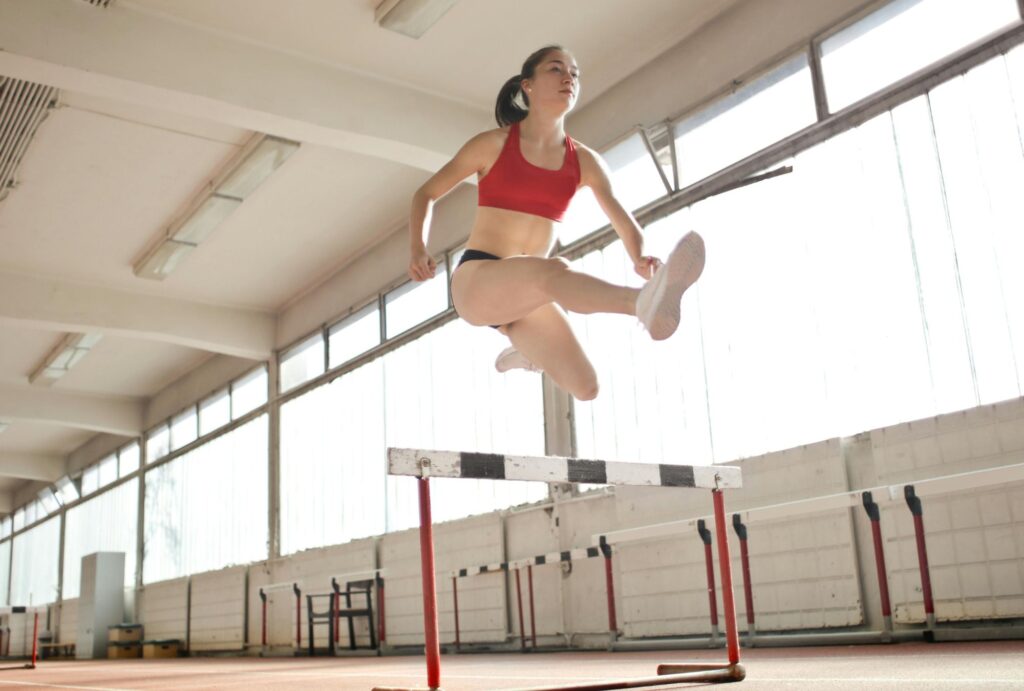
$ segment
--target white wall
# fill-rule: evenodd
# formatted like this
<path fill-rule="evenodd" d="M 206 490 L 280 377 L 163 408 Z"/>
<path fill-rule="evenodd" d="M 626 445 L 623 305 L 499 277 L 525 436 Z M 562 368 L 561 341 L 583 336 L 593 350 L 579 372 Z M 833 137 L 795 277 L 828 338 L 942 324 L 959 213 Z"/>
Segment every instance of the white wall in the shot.
<path fill-rule="evenodd" d="M 882 507 L 882 530 L 895 623 L 917 627 L 924 619 L 912 517 L 900 495 L 906 483 L 1024 463 L 1024 398 L 736 461 L 744 473 L 744 488 L 726 493 L 726 512 L 745 515 L 758 632 L 816 629 L 880 629 L 881 615 L 870 526 L 861 505 L 798 516 L 759 520 L 756 508 L 871 488 Z M 330 593 L 330 577 L 385 568 L 387 641 L 391 646 L 422 645 L 422 598 L 418 531 L 409 530 L 308 551 L 276 560 L 191 577 L 193 650 L 242 648 L 241 625 L 247 614 L 249 652 L 260 650 L 260 586 L 298 581 L 304 593 Z M 455 642 L 451 571 L 592 545 L 593 536 L 625 528 L 710 516 L 712 503 L 706 491 L 621 487 L 553 505 L 547 503 L 439 524 L 435 532 L 440 643 Z M 924 522 L 938 621 L 1024 618 L 1024 481 L 965 490 L 954 484 L 947 494 L 922 496 Z M 674 537 L 616 545 L 613 562 L 619 630 L 628 638 L 709 634 L 710 630 L 703 547 L 695 528 L 685 527 Z M 533 567 L 536 629 L 541 646 L 568 642 L 585 647 L 602 647 L 608 643 L 604 559 L 594 558 Z M 519 629 L 514 572 L 482 574 L 458 579 L 461 642 L 518 645 Z M 188 578 L 148 585 L 138 594 L 139 616 L 149 638 L 185 638 Z M 289 589 L 269 593 L 268 636 L 272 648 L 290 653 L 295 641 L 295 597 Z M 739 543 L 730 523 L 728 528 L 738 619 L 742 631 L 746 625 Z M 524 629 L 529 636 L 528 573 L 520 573 L 524 608 Z M 305 596 L 299 617 L 304 647 L 308 644 Z M 358 623 L 357 643 L 368 644 L 367 625 Z M 721 615 L 720 571 L 715 551 L 717 603 Z M 884 503 L 890 485 L 899 500 Z M 74 602 L 68 602 L 64 616 L 74 618 Z M 248 571 L 248 600 L 243 575 Z"/>

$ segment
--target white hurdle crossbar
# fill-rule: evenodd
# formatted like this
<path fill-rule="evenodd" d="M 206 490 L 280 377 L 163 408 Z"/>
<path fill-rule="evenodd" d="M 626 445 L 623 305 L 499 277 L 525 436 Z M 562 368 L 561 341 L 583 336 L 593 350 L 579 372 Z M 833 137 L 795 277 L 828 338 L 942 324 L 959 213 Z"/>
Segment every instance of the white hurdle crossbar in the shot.
<path fill-rule="evenodd" d="M 746 675 L 739 659 L 739 645 L 733 594 L 723 489 L 742 487 L 740 468 L 728 466 L 692 466 L 667 464 L 629 463 L 557 457 L 521 456 L 473 452 L 388 448 L 388 472 L 392 475 L 409 475 L 417 478 L 420 509 L 420 540 L 424 604 L 425 648 L 428 688 L 432 691 L 440 690 L 440 651 L 438 632 L 434 554 L 429 486 L 430 477 L 650 486 L 710 489 L 712 493 L 720 564 L 728 657 L 728 663 L 671 663 L 658 666 L 658 676 L 553 687 L 560 689 L 587 689 L 592 690 L 664 685 L 681 682 L 722 682 L 741 681 Z M 378 686 L 374 691 L 399 691 Z"/>

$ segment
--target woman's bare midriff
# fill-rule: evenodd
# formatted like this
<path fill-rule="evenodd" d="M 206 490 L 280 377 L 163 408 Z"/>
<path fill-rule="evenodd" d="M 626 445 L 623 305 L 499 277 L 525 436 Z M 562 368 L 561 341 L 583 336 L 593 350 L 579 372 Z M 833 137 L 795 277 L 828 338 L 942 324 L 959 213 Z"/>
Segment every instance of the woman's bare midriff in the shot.
<path fill-rule="evenodd" d="M 467 249 L 482 251 L 503 258 L 522 256 L 547 257 L 555 241 L 555 222 L 549 219 L 525 213 L 489 207 L 479 207 L 472 231 L 466 245 Z M 458 312 L 464 295 L 472 291 L 475 276 L 481 268 L 490 263 L 486 261 L 469 261 L 458 267 L 452 277 L 452 298 Z"/>
<path fill-rule="evenodd" d="M 555 241 L 555 222 L 549 219 L 516 211 L 487 207 L 479 207 L 474 224 L 466 246 L 471 249 L 487 252 L 503 258 L 512 256 L 525 255 L 544 257 L 549 253 Z"/>

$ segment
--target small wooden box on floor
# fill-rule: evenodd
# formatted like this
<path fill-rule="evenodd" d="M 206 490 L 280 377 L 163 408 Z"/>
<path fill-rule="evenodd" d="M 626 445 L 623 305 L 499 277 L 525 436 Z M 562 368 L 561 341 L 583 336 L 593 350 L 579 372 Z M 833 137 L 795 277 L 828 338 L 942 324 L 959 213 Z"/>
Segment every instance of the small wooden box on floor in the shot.
<path fill-rule="evenodd" d="M 137 642 L 133 643 L 108 643 L 107 654 L 108 659 L 136 659 L 142 657 L 142 647 L 140 643 Z"/>
<path fill-rule="evenodd" d="M 179 656 L 181 644 L 181 640 L 150 640 L 142 642 L 143 653 L 143 657 L 147 659 L 164 658 L 175 658 Z"/>
<path fill-rule="evenodd" d="M 137 644 L 141 643 L 143 630 L 141 624 L 122 624 L 108 627 L 108 643 L 133 643 Z"/>

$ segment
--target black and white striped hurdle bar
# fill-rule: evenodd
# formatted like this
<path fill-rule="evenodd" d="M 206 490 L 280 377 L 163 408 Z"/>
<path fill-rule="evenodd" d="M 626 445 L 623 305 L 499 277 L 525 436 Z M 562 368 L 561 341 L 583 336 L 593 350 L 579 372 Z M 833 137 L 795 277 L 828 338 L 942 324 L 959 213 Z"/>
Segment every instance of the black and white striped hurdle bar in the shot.
<path fill-rule="evenodd" d="M 503 480 L 538 481 L 554 483 L 582 483 L 715 489 L 741 488 L 741 469 L 730 466 L 693 466 L 666 464 L 632 463 L 545 456 L 527 456 L 466 452 L 393 448 L 388 448 L 389 474 L 414 476 L 423 478 L 436 477 Z"/>
<path fill-rule="evenodd" d="M 556 563 L 576 561 L 602 556 L 601 548 L 597 547 L 571 549 L 560 552 L 556 552 L 505 562 L 482 565 L 458 569 L 450 573 L 451 577 L 460 578 L 488 573 L 509 571 L 529 566 L 537 566 Z"/>

